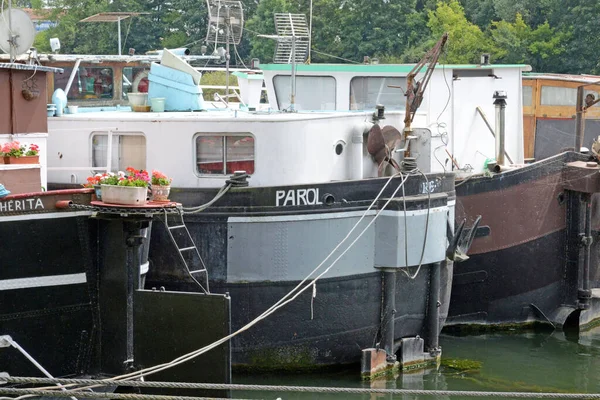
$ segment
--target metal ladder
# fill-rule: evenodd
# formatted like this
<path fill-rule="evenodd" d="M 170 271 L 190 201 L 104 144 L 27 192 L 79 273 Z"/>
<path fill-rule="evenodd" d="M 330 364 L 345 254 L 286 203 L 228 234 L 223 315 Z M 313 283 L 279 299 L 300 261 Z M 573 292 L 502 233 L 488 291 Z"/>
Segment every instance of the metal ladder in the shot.
<path fill-rule="evenodd" d="M 181 210 L 177 214 L 180 220 L 178 225 L 169 226 L 168 221 L 168 216 L 165 212 L 164 218 L 164 222 L 172 242 L 175 246 L 177 248 L 180 259 L 184 265 L 191 278 L 200 286 L 205 293 L 210 293 L 209 289 L 208 272 L 205 264 L 197 248 L 183 219 L 183 213 Z M 191 270 L 184 256 L 186 252 L 195 252 L 196 255 L 201 265 L 201 269 Z M 187 242 L 192 245 L 181 247 L 173 234 L 173 230 L 181 230 L 182 228 L 185 232 L 185 237 L 187 237 Z"/>

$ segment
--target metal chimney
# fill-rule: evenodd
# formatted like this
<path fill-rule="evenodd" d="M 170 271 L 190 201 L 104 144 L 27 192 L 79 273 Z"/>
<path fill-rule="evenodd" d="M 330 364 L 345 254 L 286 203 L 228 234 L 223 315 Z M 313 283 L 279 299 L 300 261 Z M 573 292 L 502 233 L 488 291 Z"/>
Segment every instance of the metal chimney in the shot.
<path fill-rule="evenodd" d="M 495 113 L 495 141 L 496 163 L 500 166 L 505 164 L 505 113 L 507 96 L 505 91 L 499 90 L 494 92 L 493 99 L 494 97 Z"/>

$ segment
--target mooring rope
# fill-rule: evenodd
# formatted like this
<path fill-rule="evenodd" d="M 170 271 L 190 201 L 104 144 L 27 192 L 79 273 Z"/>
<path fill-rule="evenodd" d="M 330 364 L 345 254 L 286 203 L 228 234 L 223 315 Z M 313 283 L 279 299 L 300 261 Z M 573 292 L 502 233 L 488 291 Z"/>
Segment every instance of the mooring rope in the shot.
<path fill-rule="evenodd" d="M 78 398 L 93 398 L 125 400 L 233 400 L 228 398 L 203 397 L 187 396 L 152 395 L 107 392 L 79 391 L 75 393 Z M 0 388 L 0 394 L 5 395 L 16 395 L 26 397 L 31 397 L 32 394 L 36 397 L 44 396 L 53 397 L 70 397 L 74 395 L 74 393 L 69 394 L 69 393 L 46 390 L 37 391 L 33 389 Z M 9 397 L 0 397 L 0 399 L 13 399 Z"/>
<path fill-rule="evenodd" d="M 2 380 L 11 383 L 60 384 L 94 385 L 103 386 L 122 386 L 160 388 L 183 389 L 258 391 L 273 392 L 295 392 L 341 394 L 375 394 L 441 396 L 520 398 L 573 399 L 600 399 L 600 393 L 561 393 L 539 392 L 505 392 L 449 390 L 397 389 L 375 388 L 318 387 L 312 386 L 293 386 L 230 384 L 200 383 L 171 382 L 127 381 L 116 382 L 108 380 L 80 379 L 60 379 L 17 377 L 1 377 Z M 0 394 L 7 394 L 20 395 L 33 394 L 41 396 L 62 397 L 76 396 L 83 398 L 108 398 L 128 400 L 196 400 L 205 399 L 204 397 L 182 396 L 152 395 L 82 391 L 61 392 L 36 390 L 35 388 L 25 389 L 4 388 L 0 386 Z"/>
<path fill-rule="evenodd" d="M 118 381 L 134 379 L 144 376 L 156 373 L 188 361 L 199 356 L 220 345 L 230 339 L 247 330 L 256 324 L 287 304 L 293 301 L 305 291 L 310 288 L 326 273 L 335 265 L 344 254 L 348 252 L 351 248 L 377 219 L 381 213 L 393 199 L 409 177 L 407 173 L 401 180 L 401 181 L 392 194 L 367 225 L 336 259 L 328 265 L 320 274 L 311 280 L 311 276 L 321 269 L 325 264 L 351 236 L 354 231 L 365 218 L 369 215 L 369 211 L 378 203 L 379 199 L 383 194 L 386 188 L 398 174 L 395 174 L 389 177 L 375 198 L 347 234 L 317 267 L 290 291 L 263 313 L 236 331 L 208 345 L 179 357 L 171 361 L 126 374 L 110 378 L 109 381 L 114 383 Z M 310 280 L 306 285 L 304 284 Z"/>

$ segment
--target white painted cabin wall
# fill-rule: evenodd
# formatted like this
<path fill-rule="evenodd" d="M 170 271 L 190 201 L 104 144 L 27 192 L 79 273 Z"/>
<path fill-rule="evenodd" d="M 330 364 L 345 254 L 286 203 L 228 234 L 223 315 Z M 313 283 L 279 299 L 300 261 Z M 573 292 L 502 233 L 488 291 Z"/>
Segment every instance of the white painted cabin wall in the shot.
<path fill-rule="evenodd" d="M 207 113 L 186 114 L 182 113 L 155 114 L 142 117 L 135 113 L 124 114 L 118 119 L 110 119 L 110 113 L 80 114 L 51 119 L 49 128 L 51 140 L 49 140 L 49 166 L 66 170 L 50 170 L 50 182 L 83 183 L 91 173 L 91 133 L 118 127 L 118 133 L 143 132 L 146 138 L 147 170 L 157 169 L 172 177 L 174 186 L 185 187 L 221 187 L 229 176 L 195 175 L 194 137 L 198 133 L 252 133 L 255 138 L 255 172 L 249 180 L 250 186 L 263 186 L 305 184 L 351 179 L 353 166 L 356 161 L 350 148 L 353 135 L 363 132 L 367 126 L 365 122 L 370 113 L 354 113 L 330 115 L 322 113 L 305 113 L 264 115 L 235 118 L 222 112 L 216 118 Z M 338 156 L 335 152 L 335 146 L 339 140 L 345 143 L 344 151 Z M 74 181 L 70 178 L 73 173 L 77 177 Z"/>
<path fill-rule="evenodd" d="M 523 164 L 523 126 L 521 80 L 521 70 L 516 69 L 509 69 L 495 70 L 495 74 L 503 79 L 496 79 L 492 77 L 486 79 L 462 78 L 453 82 L 454 93 L 453 106 L 454 114 L 452 144 L 452 152 L 459 165 L 463 167 L 468 164 L 474 168 L 473 172 L 482 172 L 486 158 L 495 159 L 495 139 L 476 110 L 477 105 L 481 107 L 495 130 L 495 109 L 493 95 L 496 90 L 504 90 L 508 96 L 507 101 L 505 121 L 505 149 L 515 164 Z"/>
<path fill-rule="evenodd" d="M 426 127 L 432 132 L 431 153 L 431 172 L 441 172 L 452 169 L 452 162 L 444 148 L 455 158 L 461 168 L 471 164 L 475 172 L 482 172 L 485 158 L 495 158 L 495 141 L 485 124 L 476 111 L 477 106 L 482 107 L 491 125 L 495 128 L 495 113 L 492 96 L 495 90 L 505 90 L 508 96 L 506 109 L 505 140 L 506 150 L 515 164 L 523 164 L 523 134 L 521 73 L 525 66 L 493 68 L 494 73 L 501 79 L 490 77 L 463 77 L 453 81 L 454 66 L 441 66 L 434 70 L 429 85 L 424 94 L 423 101 L 413 122 L 413 127 Z M 407 73 L 375 72 L 371 73 L 326 71 L 301 71 L 300 75 L 334 76 L 336 80 L 336 109 L 345 111 L 349 110 L 350 88 L 350 80 L 356 76 L 392 76 L 405 77 Z M 286 74 L 290 72 L 266 70 L 264 74 L 273 108 L 277 108 L 276 98 L 272 82 L 272 76 Z M 365 151 L 364 176 L 369 177 L 377 174 Z M 404 125 L 401 119 L 393 123 L 400 131 Z M 442 136 L 447 136 L 447 146 L 443 145 Z M 391 123 L 382 120 L 382 126 Z M 399 88 L 399 96 L 403 95 Z"/>

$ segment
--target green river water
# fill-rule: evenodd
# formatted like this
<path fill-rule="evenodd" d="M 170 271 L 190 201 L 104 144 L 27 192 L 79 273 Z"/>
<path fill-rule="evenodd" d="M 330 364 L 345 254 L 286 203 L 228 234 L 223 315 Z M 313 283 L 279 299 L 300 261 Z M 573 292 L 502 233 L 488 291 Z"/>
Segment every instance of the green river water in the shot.
<path fill-rule="evenodd" d="M 378 387 L 416 389 L 496 391 L 586 393 L 600 393 L 600 327 L 582 334 L 577 338 L 568 338 L 564 333 L 557 331 L 550 333 L 508 333 L 473 336 L 456 336 L 442 335 L 440 341 L 443 351 L 442 356 L 443 364 L 438 370 L 407 374 L 400 374 L 397 378 L 377 383 Z M 234 383 L 274 385 L 314 386 L 369 388 L 369 383 L 361 382 L 359 367 L 341 372 L 309 375 L 279 375 L 275 374 L 254 376 L 234 374 Z M 316 394 L 273 392 L 237 391 L 232 393 L 232 398 L 293 399 L 359 399 L 392 398 L 388 395 L 377 396 L 342 394 Z M 458 399 L 462 397 L 397 395 L 393 398 L 414 399 Z M 448 364 L 457 365 L 463 369 L 450 368 Z"/>

